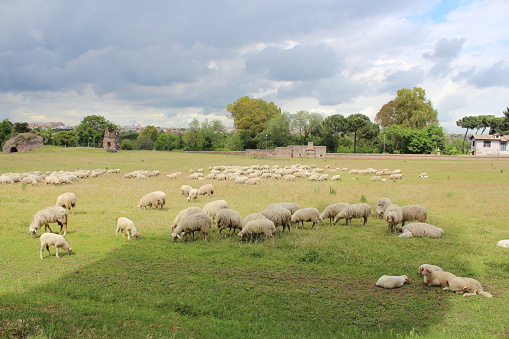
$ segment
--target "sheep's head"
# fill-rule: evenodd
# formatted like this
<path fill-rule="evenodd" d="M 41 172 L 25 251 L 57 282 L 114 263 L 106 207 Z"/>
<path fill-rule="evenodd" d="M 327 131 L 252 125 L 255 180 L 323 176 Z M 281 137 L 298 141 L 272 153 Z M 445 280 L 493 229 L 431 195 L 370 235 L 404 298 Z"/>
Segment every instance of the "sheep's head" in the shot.
<path fill-rule="evenodd" d="M 70 247 L 66 250 L 69 255 L 72 253 L 72 248 Z"/>
<path fill-rule="evenodd" d="M 174 241 L 181 237 L 178 233 L 173 233 L 171 234 L 172 236 Z"/>
<path fill-rule="evenodd" d="M 38 231 L 34 228 L 30 228 L 29 230 L 29 234 L 34 238 L 36 237 L 36 231 Z"/>
<path fill-rule="evenodd" d="M 135 232 L 130 236 L 136 238 L 137 239 L 140 235 L 140 233 L 139 232 Z"/>
<path fill-rule="evenodd" d="M 405 276 L 405 282 L 408 283 L 412 281 L 413 280 L 409 279 L 405 274 L 404 278 Z"/>

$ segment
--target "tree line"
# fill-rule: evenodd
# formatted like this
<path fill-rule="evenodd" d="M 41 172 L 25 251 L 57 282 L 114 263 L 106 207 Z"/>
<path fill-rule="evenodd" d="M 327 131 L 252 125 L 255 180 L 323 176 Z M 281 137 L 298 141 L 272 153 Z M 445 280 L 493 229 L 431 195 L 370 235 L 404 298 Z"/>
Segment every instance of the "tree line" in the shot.
<path fill-rule="evenodd" d="M 412 89 L 399 89 L 394 99 L 383 105 L 373 121 L 364 114 L 356 113 L 345 116 L 337 114 L 324 118 L 321 114 L 302 110 L 295 113 L 283 112 L 274 103 L 244 96 L 226 107 L 236 131 L 229 131 L 220 120 L 191 121 L 188 128 L 179 130 L 175 133 L 160 131 L 155 126 L 147 126 L 140 132 L 130 131 L 118 133 L 122 150 L 152 150 L 167 151 L 176 150 L 199 151 L 261 149 L 268 149 L 312 142 L 316 145 L 327 146 L 328 152 L 351 153 L 431 154 L 439 151 L 443 154 L 466 154 L 465 141 L 469 131 L 509 134 L 509 108 L 504 112 L 504 116 L 499 118 L 485 115 L 464 117 L 457 122 L 458 126 L 467 129 L 464 138 L 455 138 L 445 135 L 443 128 L 439 126 L 436 110 L 422 88 L 417 87 Z M 84 118 L 73 131 L 43 130 L 33 130 L 42 136 L 45 144 L 70 147 L 80 146 L 101 147 L 105 129 L 119 130 L 118 126 L 101 116 L 92 115 Z M 0 123 L 0 141 L 2 145 L 12 134 L 29 132 L 28 123 L 12 123 L 6 119 Z"/>

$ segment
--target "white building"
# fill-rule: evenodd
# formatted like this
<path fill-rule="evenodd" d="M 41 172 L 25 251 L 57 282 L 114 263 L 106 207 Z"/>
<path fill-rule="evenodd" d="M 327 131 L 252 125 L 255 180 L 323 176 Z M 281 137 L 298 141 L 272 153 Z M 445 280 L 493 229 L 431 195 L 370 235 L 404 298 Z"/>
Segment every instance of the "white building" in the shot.
<path fill-rule="evenodd" d="M 474 155 L 505 155 L 509 156 L 509 151 L 507 147 L 507 144 L 509 140 L 509 135 L 502 135 L 498 134 L 490 135 L 475 135 L 470 136 L 471 154 Z"/>

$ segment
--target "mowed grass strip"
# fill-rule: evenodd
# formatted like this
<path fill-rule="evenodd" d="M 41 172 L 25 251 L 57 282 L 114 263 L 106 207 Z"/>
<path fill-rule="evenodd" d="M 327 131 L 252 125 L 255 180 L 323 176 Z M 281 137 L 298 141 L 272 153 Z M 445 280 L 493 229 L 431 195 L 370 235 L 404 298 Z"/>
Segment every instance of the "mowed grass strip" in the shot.
<path fill-rule="evenodd" d="M 65 187 L 8 185 L 0 186 L 1 231 L 4 245 L 0 249 L 3 260 L 0 302 L 0 336 L 5 337 L 193 337 L 197 338 L 226 337 L 320 338 L 325 337 L 391 337 L 416 335 L 426 337 L 474 337 L 503 336 L 507 334 L 508 251 L 495 246 L 497 240 L 509 238 L 506 213 L 509 161 L 412 161 L 301 159 L 251 159 L 241 156 L 164 152 L 128 152 L 108 153 L 97 149 L 45 147 L 29 153 L 0 155 L 0 173 L 13 172 L 107 168 L 121 168 L 122 172 L 83 180 Z M 387 197 L 399 205 L 421 204 L 429 210 L 429 222 L 446 230 L 441 239 L 401 239 L 387 232 L 384 221 L 372 218 L 362 227 L 362 220 L 354 219 L 351 226 L 331 225 L 325 219 L 317 230 L 310 230 L 310 224 L 282 235 L 280 226 L 273 242 L 247 243 L 238 241 L 235 234 L 220 240 L 214 228 L 207 243 L 198 234 L 195 242 L 172 242 L 169 226 L 179 211 L 192 205 L 179 195 L 180 186 L 187 183 L 195 187 L 211 182 L 217 190 L 213 198 L 200 197 L 196 207 L 213 200 L 223 199 L 243 216 L 260 211 L 275 201 L 296 201 L 303 207 L 315 207 L 321 210 L 331 203 L 365 201 L 374 207 L 379 197 Z M 243 186 L 230 181 L 187 181 L 188 170 L 221 165 L 290 165 L 294 163 L 354 169 L 376 168 L 403 169 L 404 180 L 373 184 L 366 175 L 350 175 L 346 172 L 328 172 L 343 175 L 340 182 L 310 182 L 302 178 L 289 182 L 262 179 L 261 186 Z M 70 256 L 38 258 L 39 240 L 30 238 L 27 228 L 35 212 L 54 203 L 59 193 L 73 191 L 79 199 L 76 208 L 70 215 L 67 240 L 75 252 Z M 466 298 L 422 284 L 416 268 L 423 263 L 436 264 L 459 276 L 475 277 L 495 297 L 490 299 L 480 296 Z M 141 195 L 155 190 L 165 191 L 169 198 L 164 211 L 136 209 Z M 134 221 L 142 236 L 137 241 L 115 236 L 116 218 L 126 216 Z M 406 274 L 415 281 L 396 290 L 376 288 L 375 281 L 383 274 L 397 275 Z M 145 180 L 123 179 L 121 174 L 140 169 L 159 170 L 162 175 Z M 185 173 L 178 180 L 169 180 L 165 175 L 177 171 Z M 431 177 L 426 180 L 417 178 L 422 171 Z"/>

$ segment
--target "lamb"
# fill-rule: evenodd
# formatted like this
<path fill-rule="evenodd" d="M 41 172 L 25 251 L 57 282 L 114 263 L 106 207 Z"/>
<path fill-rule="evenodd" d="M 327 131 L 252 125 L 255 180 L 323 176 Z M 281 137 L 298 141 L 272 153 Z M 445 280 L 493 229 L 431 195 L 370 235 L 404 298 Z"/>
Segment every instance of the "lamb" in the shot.
<path fill-rule="evenodd" d="M 288 232 L 290 232 L 290 227 L 292 215 L 290 211 L 289 210 L 285 208 L 280 207 L 278 208 L 272 208 L 261 211 L 261 214 L 273 222 L 275 226 L 277 226 L 281 225 L 283 228 L 283 233 L 286 227 L 287 229 L 288 227 Z"/>
<path fill-rule="evenodd" d="M 322 220 L 320 216 L 320 212 L 316 208 L 312 207 L 311 208 L 307 208 L 299 209 L 294 213 L 292 214 L 291 221 L 292 224 L 297 224 L 295 223 L 301 222 L 301 226 L 303 227 L 304 222 L 312 222 L 312 226 L 311 229 L 318 228 L 319 225 Z"/>
<path fill-rule="evenodd" d="M 182 236 L 186 236 L 187 234 L 191 233 L 194 239 L 194 231 L 200 231 L 203 233 L 205 240 L 207 240 L 208 232 L 212 225 L 212 219 L 208 215 L 204 213 L 199 212 L 183 217 L 177 226 L 173 231 L 172 236 L 174 241 Z"/>
<path fill-rule="evenodd" d="M 366 203 L 357 203 L 346 207 L 340 212 L 335 216 L 333 223 L 336 224 L 339 220 L 344 219 L 346 220 L 346 225 L 351 224 L 351 218 L 363 218 L 364 220 L 363 225 L 366 225 L 367 221 L 369 217 L 372 213 L 370 205 Z"/>
<path fill-rule="evenodd" d="M 410 237 L 408 234 L 404 235 L 407 233 L 411 233 L 411 237 L 422 237 L 436 238 L 440 238 L 443 232 L 443 229 L 437 227 L 426 223 L 412 223 L 402 227 L 402 233 L 399 237 Z"/>
<path fill-rule="evenodd" d="M 67 192 L 62 194 L 57 197 L 56 206 L 60 206 L 70 210 L 75 207 L 76 203 L 76 197 L 75 193 Z"/>
<path fill-rule="evenodd" d="M 148 207 L 158 208 L 163 209 L 164 205 L 165 205 L 167 196 L 164 192 L 160 191 L 155 191 L 147 194 L 142 197 L 137 207 L 140 209 L 142 208 L 145 209 Z"/>
<path fill-rule="evenodd" d="M 176 228 L 178 224 L 185 216 L 201 212 L 204 213 L 205 213 L 202 208 L 198 207 L 190 207 L 186 209 L 180 211 L 174 220 L 171 226 L 172 230 L 172 231 Z"/>
<path fill-rule="evenodd" d="M 129 241 L 133 236 L 136 240 L 140 235 L 135 226 L 133 221 L 125 217 L 121 217 L 117 219 L 117 225 L 115 233 L 117 237 L 118 235 L 119 230 L 124 237 L 126 232 Z"/>
<path fill-rule="evenodd" d="M 342 202 L 333 204 L 327 206 L 321 214 L 320 217 L 321 217 L 323 221 L 325 218 L 329 218 L 330 222 L 331 226 L 332 225 L 334 217 L 345 208 L 351 204 L 345 203 L 340 203 Z"/>
<path fill-rule="evenodd" d="M 429 268 L 424 268 L 421 273 L 421 275 L 425 278 L 424 280 L 427 285 L 432 286 L 436 286 L 447 287 L 449 286 L 449 282 L 456 277 L 455 275 L 449 272 L 441 271 L 434 270 Z"/>
<path fill-rule="evenodd" d="M 292 214 L 296 212 L 299 208 L 300 210 L 300 206 L 298 203 L 294 202 L 278 202 L 280 203 L 276 203 L 270 204 L 266 209 L 278 207 L 282 207 L 288 209 Z"/>
<path fill-rule="evenodd" d="M 380 198 L 377 203 L 376 210 L 376 214 L 379 219 L 383 217 L 385 209 L 390 205 L 392 204 L 391 200 L 388 198 Z"/>
<path fill-rule="evenodd" d="M 244 227 L 249 221 L 263 219 L 267 219 L 263 214 L 259 213 L 252 213 L 245 217 L 243 220 L 242 226 Z"/>
<path fill-rule="evenodd" d="M 406 221 L 411 221 L 416 220 L 420 222 L 426 222 L 427 216 L 427 209 L 420 205 L 408 205 L 402 207 L 402 211 L 403 217 L 402 222 L 402 226 L 404 226 Z"/>
<path fill-rule="evenodd" d="M 61 235 L 50 233 L 43 233 L 40 237 L 40 259 L 43 260 L 43 251 L 45 247 L 51 257 L 51 253 L 49 249 L 50 246 L 55 246 L 56 256 L 58 258 L 60 258 L 58 253 L 59 247 L 65 251 L 70 255 L 72 251 L 72 249 L 68 244 L 64 237 Z"/>
<path fill-rule="evenodd" d="M 194 188 L 188 185 L 182 185 L 180 189 L 180 194 L 186 196 L 188 195 L 190 190 Z"/>
<path fill-rule="evenodd" d="M 211 217 L 214 222 L 217 213 L 220 209 L 224 208 L 228 208 L 228 203 L 224 200 L 216 200 L 211 202 L 204 205 L 203 209 L 205 213 Z"/>
<path fill-rule="evenodd" d="M 236 211 L 227 208 L 223 208 L 218 211 L 216 215 L 218 229 L 219 231 L 219 238 L 222 238 L 221 233 L 223 229 L 229 228 L 229 232 L 234 229 L 242 230 L 242 218 L 240 214 Z"/>
<path fill-rule="evenodd" d="M 198 194 L 201 195 L 206 195 L 210 196 L 214 194 L 214 186 L 211 184 L 204 184 L 206 185 L 202 185 L 198 190 Z"/>
<path fill-rule="evenodd" d="M 275 231 L 275 227 L 274 223 L 270 220 L 266 219 L 257 219 L 259 220 L 254 220 L 247 222 L 238 235 L 239 240 L 242 240 L 244 236 L 249 237 L 250 241 L 256 240 L 259 236 L 264 235 L 266 238 L 273 239 L 273 234 Z"/>
<path fill-rule="evenodd" d="M 194 188 L 190 190 L 188 194 L 187 201 L 189 202 L 193 201 L 194 202 L 198 199 L 199 191 L 198 189 L 194 189 Z"/>
<path fill-rule="evenodd" d="M 456 277 L 449 281 L 448 287 L 444 287 L 443 290 L 450 290 L 457 293 L 463 294 L 464 297 L 469 296 L 478 295 L 482 295 L 489 298 L 494 297 L 489 293 L 484 291 L 480 282 L 475 279 L 471 278 L 460 277 Z"/>
<path fill-rule="evenodd" d="M 261 181 L 260 178 L 255 177 L 253 178 L 249 178 L 247 181 L 246 179 L 245 185 L 260 185 Z"/>
<path fill-rule="evenodd" d="M 396 276 L 383 275 L 377 280 L 376 285 L 388 289 L 397 288 L 402 286 L 407 282 L 411 282 L 411 281 L 406 275 Z"/>
<path fill-rule="evenodd" d="M 418 270 L 418 274 L 421 275 L 422 275 L 422 271 L 425 269 L 427 269 L 431 271 L 433 270 L 436 271 L 443 271 L 443 269 L 438 266 L 434 265 L 427 264 L 423 264 L 419 266 Z M 428 280 L 428 278 L 429 277 L 425 276 L 422 278 L 424 279 L 424 283 L 427 284 Z"/>
<path fill-rule="evenodd" d="M 29 233 L 35 238 L 37 230 L 43 226 L 45 227 L 45 230 L 48 229 L 53 233 L 53 232 L 48 224 L 57 222 L 60 226 L 60 234 L 66 235 L 68 215 L 68 211 L 64 208 L 60 206 L 51 206 L 38 211 L 35 215 L 29 227 Z"/>
<path fill-rule="evenodd" d="M 402 214 L 402 208 L 395 204 L 391 204 L 385 209 L 384 214 L 384 218 L 388 224 L 388 229 L 389 231 L 393 231 L 395 232 L 397 228 L 397 225 L 402 222 L 403 217 Z"/>

